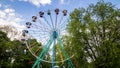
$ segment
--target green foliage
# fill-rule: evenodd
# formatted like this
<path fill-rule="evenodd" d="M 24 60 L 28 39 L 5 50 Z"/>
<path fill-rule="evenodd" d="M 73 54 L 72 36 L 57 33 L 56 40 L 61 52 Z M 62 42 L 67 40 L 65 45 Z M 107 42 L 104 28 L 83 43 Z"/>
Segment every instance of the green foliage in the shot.
<path fill-rule="evenodd" d="M 34 61 L 34 57 L 32 57 L 32 56 L 28 51 L 26 55 L 24 52 L 24 49 L 26 49 L 26 46 L 22 46 L 21 42 L 17 40 L 11 41 L 10 40 L 6 35 L 7 34 L 1 31 L 0 32 L 0 58 L 1 58 L 0 62 L 0 66 L 3 68 L 13 68 L 11 67 L 16 68 L 29 68 L 33 65 L 28 62 L 33 61 Z M 14 62 L 12 64 L 12 62 L 14 58 Z"/>
<path fill-rule="evenodd" d="M 6 49 L 9 48 L 10 48 L 11 44 L 8 48 L 8 45 L 5 45 L 11 43 L 9 41 L 11 40 L 8 38 L 7 37 L 5 33 L 0 31 L 0 54 L 1 60 L 0 61 L 0 65 L 7 62 L 7 60 L 10 55 L 11 54 L 6 54 Z M 6 44 L 6 42 L 7 42 L 7 43 Z M 4 61 L 4 62 L 3 63 L 3 61 Z"/>
<path fill-rule="evenodd" d="M 120 55 L 120 20 L 120 10 L 114 7 L 110 2 L 106 3 L 104 1 L 100 1 L 96 3 L 98 4 L 93 5 L 92 3 L 88 8 L 84 9 L 84 8 L 75 9 L 70 15 L 70 18 L 69 23 L 67 27 L 67 29 L 69 33 L 69 35 L 65 37 L 64 38 L 66 42 L 65 43 L 66 46 L 70 46 L 71 48 L 71 50 L 67 50 L 75 53 L 75 55 L 73 59 L 72 59 L 74 64 L 76 68 L 120 68 L 120 64 L 119 66 L 120 60 L 119 61 Z"/>

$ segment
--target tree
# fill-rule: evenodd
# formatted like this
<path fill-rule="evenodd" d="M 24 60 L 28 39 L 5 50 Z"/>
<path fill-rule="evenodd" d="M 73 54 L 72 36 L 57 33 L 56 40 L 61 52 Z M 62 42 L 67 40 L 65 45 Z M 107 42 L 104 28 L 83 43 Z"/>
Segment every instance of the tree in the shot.
<path fill-rule="evenodd" d="M 27 50 L 27 52 L 25 55 L 24 50 L 28 48 L 26 48 L 25 44 L 24 47 L 21 42 L 18 40 L 11 41 L 7 36 L 6 33 L 5 33 L 1 31 L 0 32 L 0 56 L 1 58 L 0 63 L 0 67 L 3 68 L 13 68 L 11 67 L 18 68 L 26 68 L 30 67 L 28 68 L 32 67 L 32 64 L 28 62 L 33 61 L 34 61 L 35 58 L 31 55 L 29 51 Z"/>
<path fill-rule="evenodd" d="M 29 68 L 33 65 L 32 64 L 31 62 L 35 59 L 28 50 L 25 44 L 21 44 L 23 43 L 18 40 L 15 40 L 10 42 L 12 42 L 12 45 L 14 45 L 13 50 L 12 48 L 13 52 L 13 56 L 12 56 L 15 60 L 13 63 L 12 67 L 15 68 Z"/>
<path fill-rule="evenodd" d="M 8 65 L 9 59 L 9 58 L 11 55 L 11 49 L 9 49 L 13 46 L 9 43 L 11 43 L 9 38 L 7 38 L 6 33 L 5 33 L 1 31 L 0 32 L 0 54 L 1 60 L 0 61 L 0 65 L 5 66 L 7 63 Z"/>
<path fill-rule="evenodd" d="M 72 51 L 72 52 L 76 53 L 76 54 L 73 59 L 72 58 L 74 64 L 76 68 L 96 68 L 120 68 L 120 64 L 119 66 L 120 60 L 119 61 L 120 55 L 120 22 L 120 9 L 115 8 L 110 2 L 106 3 L 102 0 L 98 2 L 97 3 L 96 5 L 90 4 L 88 8 L 84 9 L 84 8 L 75 9 L 70 15 L 70 19 L 67 28 L 69 35 L 64 39 L 66 40 L 65 45 L 70 46 Z"/>

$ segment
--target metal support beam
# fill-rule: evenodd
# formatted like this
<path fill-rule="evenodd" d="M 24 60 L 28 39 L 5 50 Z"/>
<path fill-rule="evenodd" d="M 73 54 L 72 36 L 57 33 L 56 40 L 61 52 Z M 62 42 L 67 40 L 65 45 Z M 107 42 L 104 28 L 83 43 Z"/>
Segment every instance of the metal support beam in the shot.
<path fill-rule="evenodd" d="M 44 58 L 45 54 L 48 53 L 50 47 L 53 41 L 53 45 L 52 58 L 52 68 L 54 68 L 55 64 L 55 60 L 56 50 L 55 46 L 56 48 L 56 40 L 60 48 L 60 51 L 61 49 L 63 56 L 66 57 L 64 58 L 68 60 L 66 60 L 69 68 L 74 68 L 73 63 L 72 65 L 72 61 L 71 61 L 69 56 L 65 50 L 62 42 L 58 35 L 57 31 L 53 31 L 53 32 L 49 40 L 45 46 L 44 47 L 42 51 L 36 60 L 33 66 L 31 67 L 33 68 L 37 68 L 35 67 L 40 68 L 40 64 Z"/>
<path fill-rule="evenodd" d="M 69 56 L 65 50 L 62 42 L 60 38 L 58 36 L 57 40 L 59 45 L 64 57 L 68 60 L 67 61 L 69 68 L 74 68 L 74 65 L 72 63 L 72 61 L 71 61 Z"/>
<path fill-rule="evenodd" d="M 42 61 L 39 59 L 43 59 L 45 55 L 48 51 L 50 47 L 50 45 L 51 45 L 53 41 L 53 37 L 51 35 L 50 39 L 44 47 L 42 51 L 36 60 L 33 66 L 32 67 L 32 68 L 36 68 L 36 66 L 40 64 Z"/>

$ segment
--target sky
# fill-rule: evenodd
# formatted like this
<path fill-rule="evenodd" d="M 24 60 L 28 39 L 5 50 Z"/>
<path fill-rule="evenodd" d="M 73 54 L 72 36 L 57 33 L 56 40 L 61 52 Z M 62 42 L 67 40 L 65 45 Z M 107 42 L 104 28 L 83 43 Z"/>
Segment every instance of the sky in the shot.
<path fill-rule="evenodd" d="M 57 8 L 62 9 L 60 10 L 66 9 L 69 11 L 67 12 L 72 12 L 75 8 L 79 8 L 83 7 L 84 8 L 88 7 L 91 3 L 95 4 L 100 0 L 0 0 L 0 26 L 5 25 L 10 25 L 18 29 L 24 29 L 25 27 L 25 22 L 30 20 L 32 16 L 38 14 L 39 11 L 44 11 L 49 10 L 47 9 L 53 10 Z M 103 0 L 106 2 L 110 1 L 108 2 L 110 2 L 118 8 L 120 8 L 120 0 Z"/>

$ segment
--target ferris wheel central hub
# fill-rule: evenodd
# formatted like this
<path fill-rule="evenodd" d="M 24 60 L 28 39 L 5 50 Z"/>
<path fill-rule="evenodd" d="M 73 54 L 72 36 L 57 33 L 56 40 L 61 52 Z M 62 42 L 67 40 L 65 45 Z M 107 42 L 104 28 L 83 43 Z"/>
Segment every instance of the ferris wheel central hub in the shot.
<path fill-rule="evenodd" d="M 53 31 L 53 38 L 56 39 L 58 35 L 57 31 Z"/>

